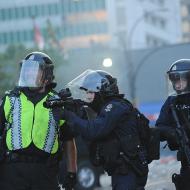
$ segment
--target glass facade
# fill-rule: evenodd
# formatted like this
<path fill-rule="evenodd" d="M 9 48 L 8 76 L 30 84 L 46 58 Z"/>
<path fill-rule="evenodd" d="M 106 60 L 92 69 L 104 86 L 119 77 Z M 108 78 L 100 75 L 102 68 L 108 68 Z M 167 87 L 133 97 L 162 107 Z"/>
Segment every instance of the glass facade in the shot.
<path fill-rule="evenodd" d="M 1 8 L 0 11 L 0 21 L 17 20 L 17 19 L 30 18 L 34 16 L 37 17 L 41 17 L 54 15 L 58 15 L 62 13 L 67 14 L 82 12 L 86 12 L 98 10 L 105 9 L 105 0 L 82 0 L 75 2 L 76 1 L 66 0 L 60 0 L 60 3 L 42 4 L 37 5 L 16 7 L 8 8 Z M 61 2 L 61 7 L 60 5 Z"/>
<path fill-rule="evenodd" d="M 34 37 L 33 37 L 34 35 L 33 30 L 21 30 L 23 31 L 18 31 L 2 32 L 0 34 L 0 44 L 10 44 L 19 43 L 33 41 Z"/>
<path fill-rule="evenodd" d="M 82 0 L 75 2 L 76 1 L 67 0 L 63 0 L 61 1 L 62 3 L 62 9 L 65 14 L 75 13 L 82 12 L 86 12 L 98 10 L 103 9 L 105 9 L 105 0 Z"/>
<path fill-rule="evenodd" d="M 60 6 L 58 3 L 50 4 L 45 4 L 29 6 L 21 7 L 23 6 L 19 7 L 5 8 L 0 9 L 0 21 L 16 20 L 21 19 L 30 18 L 35 16 L 36 17 L 42 17 L 46 16 L 57 15 L 61 13 Z"/>
<path fill-rule="evenodd" d="M 32 19 L 34 16 L 36 20 L 41 17 L 45 18 L 45 20 L 51 18 L 50 16 L 54 16 L 59 17 L 63 22 L 53 26 L 53 30 L 57 39 L 62 39 L 70 37 L 78 37 L 88 35 L 107 33 L 107 29 L 108 27 L 105 19 L 105 15 L 100 12 L 105 10 L 105 0 L 82 0 L 78 1 L 64 0 L 60 0 L 54 3 L 40 4 L 36 4 L 28 6 L 21 6 L 5 8 L 0 8 L 0 23 L 4 23 L 15 22 L 15 27 L 17 21 L 21 22 L 25 19 Z M 2 45 L 18 43 L 33 42 L 34 40 L 34 31 L 33 26 L 29 26 L 28 29 L 16 28 L 9 30 L 1 32 L 0 29 L 0 44 Z M 41 33 L 45 39 L 49 39 L 47 25 L 46 23 L 43 28 L 40 28 Z M 51 21 L 53 24 L 53 17 L 52 17 Z M 102 17 L 100 19 L 97 15 Z M 69 18 L 75 18 L 72 20 Z"/>
<path fill-rule="evenodd" d="M 75 25 L 65 25 L 63 31 L 61 27 L 56 27 L 54 28 L 55 34 L 59 40 L 60 39 L 63 37 L 69 37 L 89 35 L 105 33 L 107 32 L 107 23 L 105 22 L 101 22 L 103 23 L 86 23 Z M 0 32 L 0 44 L 7 44 L 27 42 L 34 41 L 34 33 L 33 29 L 31 30 L 24 30 L 5 32 Z M 48 37 L 48 35 L 47 28 L 42 28 L 41 31 L 44 38 L 47 39 Z"/>

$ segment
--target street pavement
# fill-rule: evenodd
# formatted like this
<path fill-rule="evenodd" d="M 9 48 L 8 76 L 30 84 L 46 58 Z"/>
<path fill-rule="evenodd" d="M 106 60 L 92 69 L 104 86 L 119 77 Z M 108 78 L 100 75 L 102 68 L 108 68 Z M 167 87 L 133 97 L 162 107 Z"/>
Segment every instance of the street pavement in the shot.
<path fill-rule="evenodd" d="M 180 164 L 176 159 L 174 155 L 163 156 L 160 160 L 156 161 L 153 161 L 149 166 L 149 172 L 147 184 L 145 189 L 148 190 L 175 190 L 175 188 L 171 181 L 171 178 L 172 174 L 176 172 L 177 173 L 179 172 Z M 102 175 L 100 179 L 100 183 L 101 183 L 103 187 L 99 188 L 95 188 L 95 190 L 111 190 L 111 185 L 110 187 L 111 182 L 111 178 L 106 175 Z"/>

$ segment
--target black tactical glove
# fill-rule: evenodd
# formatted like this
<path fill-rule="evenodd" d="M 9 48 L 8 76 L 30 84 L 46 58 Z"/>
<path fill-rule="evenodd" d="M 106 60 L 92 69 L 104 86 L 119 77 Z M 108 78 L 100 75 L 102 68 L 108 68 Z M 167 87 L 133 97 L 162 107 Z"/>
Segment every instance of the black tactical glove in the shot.
<path fill-rule="evenodd" d="M 68 172 L 65 178 L 64 185 L 65 190 L 72 190 L 76 184 L 77 182 L 76 173 L 72 172 Z"/>
<path fill-rule="evenodd" d="M 160 137 L 161 141 L 167 141 L 168 145 L 168 146 L 170 149 L 171 150 L 177 150 L 179 146 L 178 143 L 177 137 L 175 129 L 166 127 L 162 127 L 158 128 L 160 132 Z"/>
<path fill-rule="evenodd" d="M 176 133 L 175 131 L 171 131 L 168 135 L 167 140 L 169 149 L 173 151 L 176 150 L 178 150 L 179 146 L 177 138 Z"/>

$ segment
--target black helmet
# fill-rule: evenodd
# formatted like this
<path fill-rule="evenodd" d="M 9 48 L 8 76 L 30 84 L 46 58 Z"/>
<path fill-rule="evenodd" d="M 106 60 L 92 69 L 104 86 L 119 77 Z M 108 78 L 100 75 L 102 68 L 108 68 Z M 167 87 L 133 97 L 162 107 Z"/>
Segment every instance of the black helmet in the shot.
<path fill-rule="evenodd" d="M 95 71 L 103 77 L 102 80 L 102 82 L 100 90 L 100 94 L 102 94 L 104 96 L 111 96 L 118 95 L 119 93 L 119 91 L 117 83 L 117 79 L 113 77 L 112 76 L 112 75 L 107 72 L 100 70 Z"/>
<path fill-rule="evenodd" d="M 171 81 L 173 88 L 177 94 L 177 95 L 190 93 L 190 59 L 181 59 L 176 61 L 172 64 L 167 72 L 170 81 Z"/>
<path fill-rule="evenodd" d="M 119 93 L 118 87 L 117 84 L 117 79 L 112 77 L 112 75 L 107 72 L 100 70 L 87 70 L 84 72 L 68 84 L 70 85 L 68 86 L 79 86 L 79 88 L 84 90 L 93 92 L 98 93 L 102 96 L 111 96 L 118 95 Z"/>
<path fill-rule="evenodd" d="M 21 63 L 21 70 L 19 82 L 19 86 L 32 87 L 37 87 L 41 86 L 45 81 L 45 84 L 46 86 L 52 84 L 52 87 L 55 87 L 57 83 L 53 82 L 54 78 L 53 70 L 54 68 L 53 63 L 51 59 L 47 54 L 40 52 L 33 52 L 29 54 L 28 54 Z M 41 84 L 36 84 L 37 78 L 38 77 L 39 79 L 39 70 L 40 72 L 40 78 Z M 30 75 L 26 77 L 26 76 L 28 73 L 26 72 L 34 72 L 36 73 L 32 74 L 36 76 L 32 76 Z"/>

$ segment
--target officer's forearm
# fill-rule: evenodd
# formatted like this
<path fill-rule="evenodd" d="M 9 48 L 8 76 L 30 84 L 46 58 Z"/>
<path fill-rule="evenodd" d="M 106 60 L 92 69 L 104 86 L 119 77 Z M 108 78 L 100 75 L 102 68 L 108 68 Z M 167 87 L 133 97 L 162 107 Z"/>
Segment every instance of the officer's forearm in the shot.
<path fill-rule="evenodd" d="M 176 142 L 175 128 L 173 127 L 168 126 L 164 125 L 160 125 L 162 126 L 158 126 L 157 128 L 160 132 L 160 140 L 163 141 L 167 141 L 165 140 L 169 141 L 167 140 L 171 141 Z"/>
<path fill-rule="evenodd" d="M 67 161 L 67 171 L 70 172 L 76 173 L 77 169 L 77 152 L 75 143 L 74 139 L 67 141 L 65 145 Z"/>
<path fill-rule="evenodd" d="M 65 109 L 64 114 L 64 118 L 68 123 L 72 129 L 72 131 L 74 131 L 80 134 L 84 137 L 91 140 L 95 138 L 97 136 L 96 134 L 98 130 L 99 129 L 94 127 L 96 126 L 90 124 L 93 122 L 90 122 L 87 120 L 81 118 L 74 113 L 70 111 L 66 111 Z"/>

